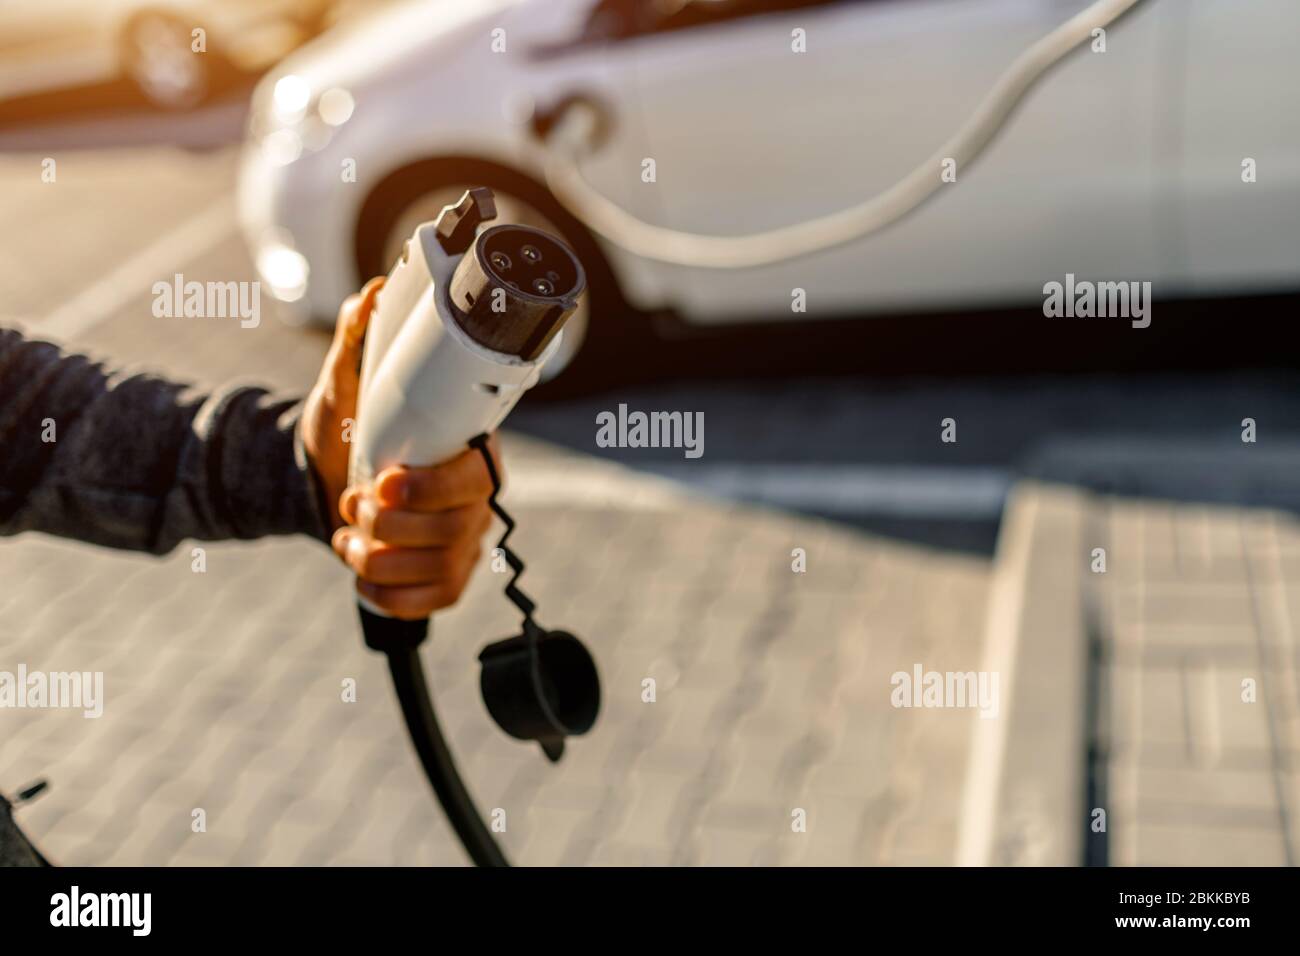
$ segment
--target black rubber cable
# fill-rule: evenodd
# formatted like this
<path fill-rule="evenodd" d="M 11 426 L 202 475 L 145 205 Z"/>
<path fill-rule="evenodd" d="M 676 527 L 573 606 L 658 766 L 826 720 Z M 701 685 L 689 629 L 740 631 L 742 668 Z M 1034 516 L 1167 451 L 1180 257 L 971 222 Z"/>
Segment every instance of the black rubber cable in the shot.
<path fill-rule="evenodd" d="M 368 646 L 385 654 L 407 730 L 429 781 L 455 832 L 475 865 L 485 867 L 505 867 L 510 865 L 502 850 L 483 821 L 458 771 L 437 719 L 418 649 L 429 632 L 429 620 L 401 620 L 374 613 L 363 605 L 358 605 L 364 635 Z"/>
<path fill-rule="evenodd" d="M 418 650 L 413 648 L 405 651 L 391 651 L 386 657 L 409 734 L 435 792 L 453 828 L 475 865 L 482 867 L 506 867 L 510 865 L 502 850 L 480 816 L 458 772 L 437 720 Z"/>
<path fill-rule="evenodd" d="M 408 732 L 430 782 L 452 826 L 475 865 L 482 867 L 509 867 L 508 860 L 479 813 L 461 777 L 439 726 L 418 649 L 429 634 L 430 619 L 403 620 L 378 614 L 358 604 L 366 645 L 385 654 Z M 530 618 L 535 605 L 516 585 L 525 565 L 505 544 L 516 524 L 496 500 L 502 485 L 488 446 L 488 435 L 479 435 L 468 444 L 482 456 L 494 489 L 488 503 L 507 528 L 497 545 L 514 573 L 505 589 L 508 598 L 523 612 L 527 633 L 535 637 L 539 630 Z"/>

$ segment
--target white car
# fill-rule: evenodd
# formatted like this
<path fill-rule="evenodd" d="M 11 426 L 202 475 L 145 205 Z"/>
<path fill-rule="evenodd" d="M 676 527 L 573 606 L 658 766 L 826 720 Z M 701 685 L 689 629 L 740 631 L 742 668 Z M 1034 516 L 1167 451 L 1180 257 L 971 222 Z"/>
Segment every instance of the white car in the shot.
<path fill-rule="evenodd" d="M 247 71 L 265 68 L 327 25 L 333 0 L 0 0 L 0 99 L 54 91 L 129 77 L 153 103 L 170 109 L 196 105 L 208 91 L 214 59 Z M 203 29 L 203 51 L 196 54 L 194 30 Z"/>
<path fill-rule="evenodd" d="M 665 265 L 635 257 L 591 233 L 549 194 L 531 117 L 575 93 L 606 103 L 611 137 L 583 168 L 597 190 L 646 221 L 696 233 L 741 234 L 804 220 L 871 197 L 908 171 L 950 135 L 1019 52 L 1086 4 L 1084 0 L 535 0 L 430 0 L 397 7 L 353 33 L 326 37 L 284 61 L 257 89 L 240 185 L 243 223 L 265 284 L 304 315 L 328 320 L 364 278 L 387 271 L 412 228 L 472 184 L 495 189 L 505 217 L 554 229 L 579 253 L 592 283 L 591 307 L 566 330 L 566 360 L 618 342 L 649 314 L 666 312 L 697 326 L 1038 304 L 1053 279 L 1151 280 L 1157 298 L 1296 290 L 1300 223 L 1300 62 L 1294 54 L 1300 10 L 1296 0 L 1153 0 L 1111 28 L 1103 51 L 1081 47 L 1033 92 L 986 154 L 916 213 L 880 233 L 828 252 L 756 269 L 725 271 Z M 795 289 L 804 289 L 806 312 L 791 312 Z M 646 159 L 654 159 L 654 182 L 642 177 Z"/>

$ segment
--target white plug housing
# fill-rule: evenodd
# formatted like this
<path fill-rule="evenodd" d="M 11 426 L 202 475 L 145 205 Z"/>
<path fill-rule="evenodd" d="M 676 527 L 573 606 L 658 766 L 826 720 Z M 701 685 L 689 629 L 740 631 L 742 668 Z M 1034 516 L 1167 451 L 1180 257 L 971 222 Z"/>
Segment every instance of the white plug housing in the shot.
<path fill-rule="evenodd" d="M 537 383 L 542 366 L 559 349 L 563 332 L 557 333 L 540 354 L 530 360 L 492 350 L 472 340 L 455 320 L 449 294 L 452 275 L 463 256 L 449 256 L 443 250 L 433 222 L 418 227 L 379 294 L 367 331 L 350 465 L 350 484 L 367 483 L 385 468 L 396 465 L 425 466 L 442 463 L 464 450 L 471 438 L 496 429 L 526 390 Z"/>

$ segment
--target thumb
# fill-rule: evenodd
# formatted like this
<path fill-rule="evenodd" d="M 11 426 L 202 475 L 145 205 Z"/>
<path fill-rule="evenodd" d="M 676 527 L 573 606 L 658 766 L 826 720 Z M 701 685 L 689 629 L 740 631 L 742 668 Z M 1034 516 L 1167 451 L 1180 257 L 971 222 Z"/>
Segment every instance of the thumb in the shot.
<path fill-rule="evenodd" d="M 349 402 L 355 399 L 359 378 L 359 369 L 367 327 L 378 294 L 384 283 L 384 277 L 377 277 L 370 280 L 359 293 L 349 297 L 340 309 L 333 341 L 325 363 L 325 370 L 333 398 L 337 402 Z"/>

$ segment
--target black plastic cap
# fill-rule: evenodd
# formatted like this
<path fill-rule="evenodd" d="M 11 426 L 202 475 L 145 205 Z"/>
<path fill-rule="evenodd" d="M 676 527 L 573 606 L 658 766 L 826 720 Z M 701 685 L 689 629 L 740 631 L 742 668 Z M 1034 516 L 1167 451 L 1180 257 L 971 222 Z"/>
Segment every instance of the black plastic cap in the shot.
<path fill-rule="evenodd" d="M 584 734 L 594 725 L 600 707 L 600 683 L 594 660 L 580 641 L 566 631 L 539 631 L 531 637 L 526 633 L 489 645 L 480 654 L 482 695 L 491 716 L 505 732 L 516 739 L 537 741 L 550 760 L 557 761 L 562 754 L 566 737 Z"/>

